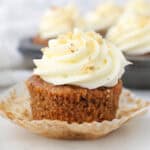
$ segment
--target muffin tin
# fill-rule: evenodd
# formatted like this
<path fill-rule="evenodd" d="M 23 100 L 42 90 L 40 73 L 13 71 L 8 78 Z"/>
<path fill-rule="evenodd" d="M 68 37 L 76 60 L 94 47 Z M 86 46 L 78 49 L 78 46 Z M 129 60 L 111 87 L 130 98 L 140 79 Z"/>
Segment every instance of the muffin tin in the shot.
<path fill-rule="evenodd" d="M 140 56 L 127 56 L 126 54 L 126 57 L 132 64 L 126 67 L 126 71 L 123 77 L 124 86 L 128 88 L 145 89 L 150 89 L 150 55 Z M 32 68 L 33 66 L 32 59 L 36 59 L 41 58 L 42 54 L 40 50 L 43 46 L 32 43 L 32 38 L 26 38 L 22 40 L 21 39 L 18 50 L 26 58 L 30 59 L 31 63 Z"/>
<path fill-rule="evenodd" d="M 124 86 L 129 88 L 146 89 L 150 89 L 150 55 L 136 56 L 127 56 L 126 54 L 126 58 L 131 62 L 132 62 L 132 64 L 126 67 L 126 71 L 123 77 Z"/>
<path fill-rule="evenodd" d="M 32 42 L 32 38 L 25 38 L 20 41 L 18 49 L 21 54 L 25 57 L 31 58 L 32 59 L 36 59 L 41 58 L 42 54 L 42 52 L 40 51 L 43 46 L 35 44 Z"/>

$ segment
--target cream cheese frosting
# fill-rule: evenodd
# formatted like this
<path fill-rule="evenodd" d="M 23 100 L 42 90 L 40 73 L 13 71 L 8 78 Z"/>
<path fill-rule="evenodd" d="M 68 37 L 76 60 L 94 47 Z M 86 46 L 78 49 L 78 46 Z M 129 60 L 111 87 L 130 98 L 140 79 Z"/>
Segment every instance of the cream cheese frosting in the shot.
<path fill-rule="evenodd" d="M 111 1 L 107 1 L 109 2 L 106 2 L 102 4 L 98 7 L 97 6 L 96 10 L 88 13 L 87 14 L 85 17 L 86 22 L 87 26 L 86 25 L 86 30 L 94 30 L 94 31 L 106 29 L 113 25 L 119 17 L 120 16 L 122 12 L 122 8 L 118 5 Z"/>
<path fill-rule="evenodd" d="M 34 60 L 36 67 L 34 70 L 34 74 L 38 75 L 45 81 L 52 84 L 57 85 L 64 85 L 68 84 L 71 85 L 75 85 L 86 88 L 91 89 L 102 87 L 112 87 L 117 84 L 119 80 L 124 72 L 124 68 L 128 63 L 121 51 L 106 41 L 98 34 L 94 32 L 83 32 L 77 29 L 75 29 L 73 33 L 68 33 L 60 36 L 56 39 L 50 40 L 47 48 L 42 49 L 43 55 L 42 59 Z"/>
<path fill-rule="evenodd" d="M 137 7 L 136 8 L 136 4 L 132 5 L 130 3 L 130 10 L 128 7 L 127 10 L 120 19 L 116 25 L 111 28 L 108 32 L 107 36 L 107 39 L 117 46 L 120 50 L 124 51 L 126 54 L 133 55 L 142 55 L 148 53 L 150 53 L 150 15 L 148 15 L 150 11 L 149 7 L 150 5 L 150 3 L 142 4 L 137 3 Z M 133 6 L 133 9 L 131 9 L 131 6 Z M 142 7 L 146 6 L 145 7 L 145 8 Z M 141 6 L 142 8 L 139 7 Z M 143 9 L 143 13 L 142 11 Z"/>
<path fill-rule="evenodd" d="M 150 1 L 148 0 L 133 0 L 129 2 L 126 7 L 127 7 L 127 11 L 136 12 L 134 13 L 140 14 L 146 16 L 150 16 Z"/>
<path fill-rule="evenodd" d="M 78 11 L 75 6 L 69 5 L 65 7 L 52 7 L 51 9 L 47 10 L 43 17 L 42 18 L 39 30 L 39 33 L 40 37 L 44 39 L 57 37 L 60 33 L 61 34 L 74 30 L 73 29 L 76 25 L 78 28 L 78 23 L 77 19 L 78 19 L 82 20 L 79 15 Z M 80 21 L 79 24 L 80 26 Z"/>

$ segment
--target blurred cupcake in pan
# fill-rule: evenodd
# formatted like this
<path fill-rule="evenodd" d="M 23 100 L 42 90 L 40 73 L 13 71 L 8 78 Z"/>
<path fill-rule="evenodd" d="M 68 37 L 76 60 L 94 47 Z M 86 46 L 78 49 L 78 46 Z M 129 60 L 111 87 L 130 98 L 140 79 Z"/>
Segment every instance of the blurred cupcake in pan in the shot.
<path fill-rule="evenodd" d="M 120 50 L 122 50 L 125 54 L 130 55 L 146 55 L 150 53 L 150 2 L 149 2 L 145 0 L 134 0 L 136 1 L 132 1 L 128 4 L 124 14 L 121 17 L 117 24 L 112 27 L 108 32 L 107 35 L 107 39 L 117 46 Z"/>
<path fill-rule="evenodd" d="M 66 121 L 70 123 L 74 122 L 79 123 L 96 121 L 100 122 L 104 120 L 111 120 L 115 118 L 118 107 L 119 102 L 119 98 L 122 90 L 122 85 L 121 76 L 123 75 L 125 66 L 128 65 L 128 62 L 123 55 L 121 51 L 106 41 L 98 34 L 94 32 L 83 32 L 75 28 L 74 32 L 72 32 L 62 35 L 55 39 L 49 41 L 49 46 L 42 49 L 43 55 L 42 59 L 34 60 L 36 67 L 34 71 L 34 75 L 28 79 L 27 84 L 31 97 L 31 105 L 33 117 L 34 120 L 39 120 L 46 119 L 55 120 Z"/>
<path fill-rule="evenodd" d="M 76 7 L 72 5 L 68 5 L 63 7 L 52 7 L 48 10 L 46 11 L 41 20 L 40 26 L 39 27 L 39 31 L 37 36 L 33 38 L 33 43 L 46 46 L 48 45 L 48 40 L 56 38 L 58 35 L 63 34 L 67 32 L 73 31 L 74 28 L 78 28 L 82 30 L 89 31 L 95 31 L 103 35 L 107 32 L 108 28 L 114 24 L 122 12 L 122 8 L 118 5 L 112 2 L 106 2 L 108 3 L 101 4 L 95 11 L 91 12 L 88 13 L 84 15 L 80 13 L 80 12 Z"/>
<path fill-rule="evenodd" d="M 75 6 L 71 5 L 68 5 L 64 7 L 52 7 L 48 10 L 46 11 L 41 20 L 40 26 L 39 27 L 39 31 L 38 35 L 34 38 L 33 39 L 33 43 L 40 45 L 44 45 L 46 46 L 48 45 L 48 41 L 49 39 L 53 39 L 57 37 L 58 35 L 63 34 L 67 32 L 74 31 L 72 30 L 76 27 L 80 28 L 79 27 L 82 23 L 82 18 L 80 18 L 79 11 Z"/>
<path fill-rule="evenodd" d="M 93 30 L 102 35 L 105 36 L 106 33 L 109 28 L 116 23 L 116 22 L 122 13 L 123 12 L 123 8 L 117 4 L 113 1 L 108 1 L 106 2 L 99 5 L 101 6 L 98 6 L 95 10 L 88 13 L 87 14 L 85 17 L 86 23 L 86 30 Z"/>

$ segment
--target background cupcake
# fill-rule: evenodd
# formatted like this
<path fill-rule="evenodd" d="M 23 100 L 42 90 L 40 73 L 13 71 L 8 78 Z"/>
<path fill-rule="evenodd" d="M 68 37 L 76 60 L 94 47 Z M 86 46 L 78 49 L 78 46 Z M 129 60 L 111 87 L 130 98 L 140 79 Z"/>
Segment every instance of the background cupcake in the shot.
<path fill-rule="evenodd" d="M 55 38 L 60 34 L 62 34 L 71 31 L 76 27 L 80 26 L 82 21 L 82 20 L 79 16 L 79 12 L 76 7 L 69 5 L 65 7 L 52 7 L 48 10 L 46 12 L 42 18 L 39 28 L 39 32 L 37 36 L 33 40 L 33 42 L 40 45 L 44 45 L 47 46 L 48 44 L 48 40 L 51 39 Z"/>
<path fill-rule="evenodd" d="M 86 22 L 86 30 L 93 30 L 97 32 L 98 33 L 99 33 L 104 36 L 109 28 L 114 24 L 121 14 L 123 10 L 122 7 L 113 2 L 109 1 L 110 2 L 106 2 L 99 5 L 101 6 L 99 6 L 93 11 L 88 13 L 85 18 Z"/>
<path fill-rule="evenodd" d="M 31 103 L 33 118 L 36 120 L 46 119 L 57 120 L 82 123 L 83 122 L 101 121 L 106 120 L 111 120 L 115 118 L 117 109 L 118 108 L 119 98 L 122 88 L 121 76 L 124 72 L 124 68 L 128 63 L 120 51 L 113 46 L 108 43 L 98 34 L 91 32 L 84 33 L 76 29 L 73 33 L 68 33 L 64 35 L 60 36 L 56 39 L 49 41 L 49 47 L 42 49 L 43 55 L 42 59 L 34 60 L 36 67 L 34 71 L 34 75 L 27 81 L 27 85 L 30 92 L 31 98 Z"/>
<path fill-rule="evenodd" d="M 133 1 L 127 5 L 126 11 L 125 12 L 121 17 L 117 24 L 112 27 L 109 31 L 107 35 L 107 39 L 109 40 L 117 46 L 121 50 L 127 54 L 130 55 L 142 55 L 150 53 L 150 2 L 143 0 L 139 0 L 137 1 Z"/>

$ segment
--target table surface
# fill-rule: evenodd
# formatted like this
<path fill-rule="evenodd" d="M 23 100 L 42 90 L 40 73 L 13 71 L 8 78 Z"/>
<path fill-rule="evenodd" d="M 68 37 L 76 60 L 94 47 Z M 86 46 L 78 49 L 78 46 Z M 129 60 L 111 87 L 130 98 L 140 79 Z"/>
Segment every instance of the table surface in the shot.
<path fill-rule="evenodd" d="M 28 131 L 17 126 L 9 121 L 4 119 L 0 117 L 0 150 L 54 150 L 101 150 L 99 149 L 106 150 L 113 150 L 111 149 L 120 150 L 129 150 L 133 149 L 140 150 L 149 150 L 150 144 L 149 140 L 150 138 L 150 109 L 149 112 L 142 116 L 136 118 L 129 122 L 125 125 L 116 131 L 104 137 L 97 140 L 87 141 L 79 141 L 55 140 L 49 139 L 33 134 Z M 137 96 L 147 100 L 150 100 L 150 90 L 133 90 L 133 91 Z"/>

